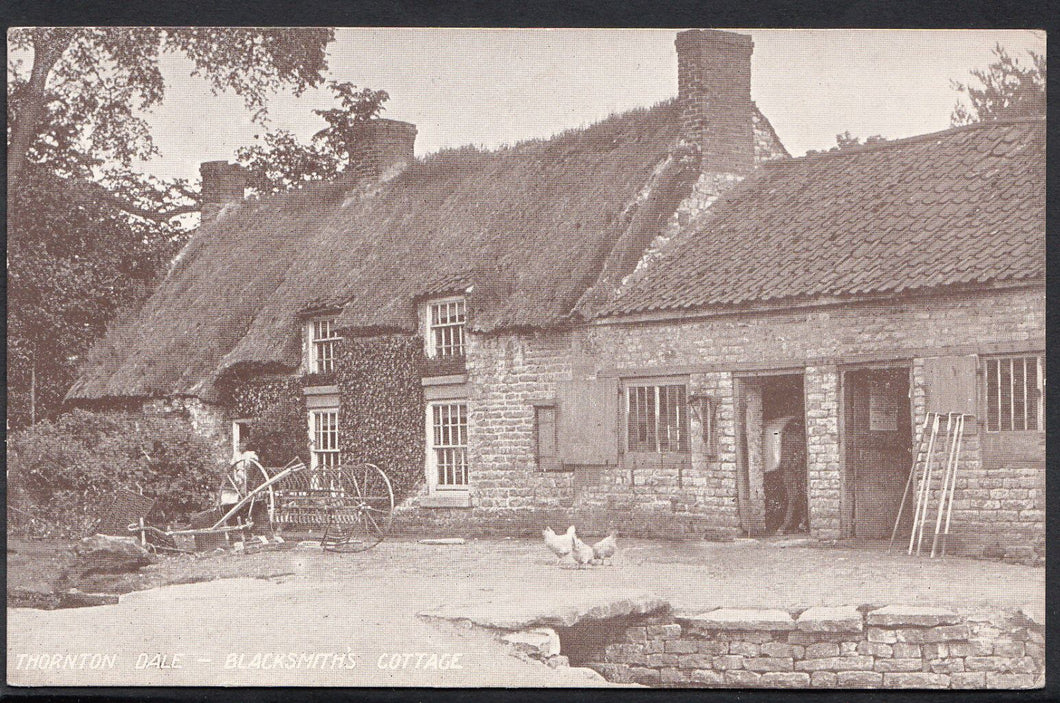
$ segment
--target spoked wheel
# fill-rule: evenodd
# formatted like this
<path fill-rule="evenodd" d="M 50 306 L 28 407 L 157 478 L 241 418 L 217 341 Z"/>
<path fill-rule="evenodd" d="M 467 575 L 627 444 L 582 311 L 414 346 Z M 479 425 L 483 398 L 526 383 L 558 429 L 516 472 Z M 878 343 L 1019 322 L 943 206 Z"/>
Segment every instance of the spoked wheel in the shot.
<path fill-rule="evenodd" d="M 261 488 L 263 484 L 267 483 L 270 477 L 267 471 L 258 461 L 248 458 L 233 462 L 224 476 L 218 496 L 219 507 L 223 509 L 225 505 L 232 505 L 249 497 L 250 499 L 246 506 L 235 519 L 245 518 L 253 522 L 256 528 L 271 529 L 276 508 L 276 499 L 272 485 Z"/>
<path fill-rule="evenodd" d="M 366 463 L 347 467 L 341 467 L 326 477 L 337 500 L 328 509 L 328 521 L 322 541 L 323 549 L 345 552 L 358 552 L 370 549 L 380 543 L 386 536 L 391 526 L 395 502 L 392 486 L 386 474 L 375 464 Z"/>

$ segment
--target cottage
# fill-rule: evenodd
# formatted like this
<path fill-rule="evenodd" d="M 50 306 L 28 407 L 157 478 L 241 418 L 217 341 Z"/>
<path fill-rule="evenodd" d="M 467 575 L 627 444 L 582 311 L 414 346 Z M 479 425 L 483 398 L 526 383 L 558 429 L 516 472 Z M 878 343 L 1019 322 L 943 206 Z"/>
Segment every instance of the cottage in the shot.
<path fill-rule="evenodd" d="M 804 489 L 795 521 L 819 539 L 887 537 L 894 523 L 926 412 L 961 412 L 976 416 L 966 430 L 950 530 L 965 553 L 996 549 L 1030 560 L 1044 551 L 1045 131 L 1041 122 L 987 123 L 841 152 L 792 159 L 750 97 L 751 40 L 744 35 L 692 30 L 678 34 L 679 92 L 677 99 L 556 136 L 491 152 L 462 149 L 413 160 L 414 125 L 379 119 L 354 177 L 260 200 L 244 200 L 240 171 L 222 163 L 203 164 L 204 222 L 141 312 L 110 329 L 67 397 L 74 404 L 184 413 L 225 452 L 235 451 L 247 434 L 278 452 L 305 452 L 313 465 L 373 460 L 397 478 L 404 526 L 447 525 L 478 533 L 526 533 L 548 522 L 578 521 L 586 533 L 611 527 L 642 534 L 721 537 L 770 532 L 778 527 L 775 431 L 796 432 L 805 439 Z"/>

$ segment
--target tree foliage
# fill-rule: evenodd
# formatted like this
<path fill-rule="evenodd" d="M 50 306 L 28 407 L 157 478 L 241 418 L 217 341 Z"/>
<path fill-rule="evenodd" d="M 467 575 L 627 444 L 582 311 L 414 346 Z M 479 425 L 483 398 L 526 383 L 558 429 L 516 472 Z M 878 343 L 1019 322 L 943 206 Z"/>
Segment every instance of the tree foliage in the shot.
<path fill-rule="evenodd" d="M 836 145 L 827 150 L 809 150 L 807 154 L 819 154 L 840 151 L 860 146 L 877 144 L 889 141 L 881 135 L 873 135 L 866 138 L 863 143 L 860 137 L 855 136 L 849 131 L 845 131 L 836 135 Z"/>
<path fill-rule="evenodd" d="M 390 98 L 384 90 L 359 89 L 351 83 L 330 81 L 328 86 L 338 100 L 341 107 L 313 111 L 325 120 L 327 126 L 314 134 L 309 143 L 302 143 L 291 131 L 279 130 L 257 137 L 261 143 L 239 149 L 235 157 L 248 171 L 248 185 L 260 194 L 284 191 L 310 182 L 335 178 L 355 163 L 359 155 L 358 147 L 364 143 L 369 123 L 385 109 L 383 103 Z"/>
<path fill-rule="evenodd" d="M 144 113 L 162 102 L 166 90 L 159 62 L 165 52 L 182 52 L 216 91 L 230 90 L 240 95 L 258 120 L 264 117 L 267 93 L 286 86 L 298 93 L 321 82 L 326 67 L 325 48 L 334 35 L 331 29 L 182 28 L 15 28 L 9 32 L 8 89 L 8 420 L 15 428 L 57 412 L 82 356 L 120 309 L 138 304 L 189 233 L 179 216 L 198 210 L 196 190 L 185 180 L 162 181 L 130 171 L 132 160 L 150 158 L 156 152 Z"/>
<path fill-rule="evenodd" d="M 1009 119 L 1044 118 L 1046 114 L 1047 65 L 1045 55 L 1031 51 L 1027 52 L 1030 59 L 1029 65 L 1020 62 L 1018 58 L 1009 55 L 1002 45 L 997 44 L 993 50 L 996 60 L 984 69 L 975 69 L 970 72 L 978 83 L 951 81 L 952 87 L 963 95 L 958 100 L 951 115 L 951 123 L 955 126 L 990 120 Z"/>

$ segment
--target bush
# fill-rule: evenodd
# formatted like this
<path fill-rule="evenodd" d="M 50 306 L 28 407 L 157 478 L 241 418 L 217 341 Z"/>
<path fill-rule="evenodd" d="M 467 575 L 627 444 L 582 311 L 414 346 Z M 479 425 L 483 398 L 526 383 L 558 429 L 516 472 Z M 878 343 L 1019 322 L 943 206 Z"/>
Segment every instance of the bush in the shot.
<path fill-rule="evenodd" d="M 152 417 L 128 413 L 99 413 L 76 410 L 51 421 L 45 421 L 8 437 L 8 472 L 9 504 L 53 523 L 48 531 L 53 535 L 80 536 L 93 527 L 118 489 L 139 490 L 157 501 L 147 521 L 158 526 L 188 519 L 191 513 L 211 506 L 224 468 L 217 462 L 206 439 L 196 434 L 186 420 L 170 417 Z"/>

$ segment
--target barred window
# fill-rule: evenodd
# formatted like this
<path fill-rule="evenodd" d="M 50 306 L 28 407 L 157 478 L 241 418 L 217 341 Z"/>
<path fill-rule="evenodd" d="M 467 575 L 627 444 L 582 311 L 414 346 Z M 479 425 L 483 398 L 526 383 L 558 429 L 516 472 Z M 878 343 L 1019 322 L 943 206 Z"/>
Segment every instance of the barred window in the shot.
<path fill-rule="evenodd" d="M 1044 429 L 1043 413 L 1045 380 L 1044 367 L 1041 356 L 987 358 L 985 366 L 986 426 L 987 432 L 1032 431 Z"/>
<path fill-rule="evenodd" d="M 465 301 L 461 298 L 429 304 L 429 356 L 436 358 L 443 358 L 464 356 L 465 350 L 465 338 L 466 308 Z"/>
<path fill-rule="evenodd" d="M 334 330 L 335 319 L 331 318 L 324 318 L 311 321 L 310 326 L 310 373 L 327 373 L 334 370 L 334 363 L 336 343 L 342 339 Z"/>
<path fill-rule="evenodd" d="M 688 435 L 688 423 L 685 386 L 680 384 L 664 385 L 644 385 L 626 386 L 627 446 L 629 452 L 683 452 L 689 450 Z"/>
<path fill-rule="evenodd" d="M 311 450 L 311 467 L 327 469 L 339 467 L 340 455 L 338 436 L 338 409 L 331 410 L 313 410 L 310 414 L 310 426 L 312 443 Z"/>
<path fill-rule="evenodd" d="M 431 431 L 429 435 L 431 442 L 429 452 L 432 459 L 436 487 L 440 489 L 463 488 L 468 485 L 467 434 L 467 407 L 465 403 L 445 403 L 430 405 Z"/>

